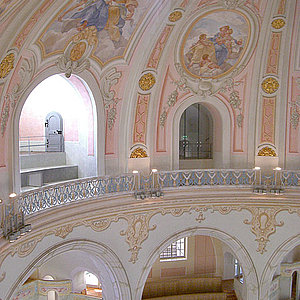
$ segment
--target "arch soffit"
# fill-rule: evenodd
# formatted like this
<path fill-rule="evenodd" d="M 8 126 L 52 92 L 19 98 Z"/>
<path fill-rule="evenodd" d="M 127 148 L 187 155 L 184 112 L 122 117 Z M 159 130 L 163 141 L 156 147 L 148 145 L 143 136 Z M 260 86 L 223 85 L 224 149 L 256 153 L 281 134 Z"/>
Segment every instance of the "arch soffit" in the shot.
<path fill-rule="evenodd" d="M 15 282 L 10 290 L 9 294 L 7 295 L 7 299 L 9 299 L 16 293 L 18 289 L 30 275 L 36 267 L 40 266 L 48 261 L 61 254 L 73 250 L 78 250 L 90 253 L 99 259 L 106 267 L 103 271 L 107 273 L 114 285 L 110 292 L 114 294 L 114 299 L 131 300 L 132 298 L 127 275 L 122 264 L 115 253 L 110 248 L 103 244 L 88 240 L 69 240 L 54 245 L 45 250 L 41 253 L 32 261 Z"/>
<path fill-rule="evenodd" d="M 234 237 L 220 230 L 213 228 L 191 228 L 180 232 L 176 232 L 171 235 L 171 237 L 164 241 L 150 253 L 149 258 L 145 265 L 143 269 L 144 270 L 138 282 L 137 294 L 136 295 L 137 299 L 142 297 L 143 289 L 147 278 L 151 268 L 153 264 L 157 259 L 159 255 L 167 246 L 181 238 L 198 235 L 203 235 L 212 237 L 217 239 L 221 241 L 228 246 L 235 255 L 243 269 L 245 278 L 245 283 L 247 287 L 247 299 L 259 299 L 258 296 L 258 277 L 252 260 L 249 254 L 241 242 Z"/>

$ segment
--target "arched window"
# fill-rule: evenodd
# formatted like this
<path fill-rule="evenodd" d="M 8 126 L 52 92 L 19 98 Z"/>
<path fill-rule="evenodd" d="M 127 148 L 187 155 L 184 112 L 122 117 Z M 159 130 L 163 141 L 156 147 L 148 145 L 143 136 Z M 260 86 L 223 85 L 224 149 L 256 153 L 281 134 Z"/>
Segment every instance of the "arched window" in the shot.
<path fill-rule="evenodd" d="M 207 108 L 197 102 L 187 108 L 183 113 L 180 120 L 179 139 L 179 159 L 212 159 L 213 125 L 212 118 L 210 113 Z"/>
<path fill-rule="evenodd" d="M 102 286 L 100 282 L 99 281 L 97 276 L 87 271 L 85 271 L 84 274 L 84 278 L 86 286 L 86 295 L 93 296 L 93 297 L 102 298 Z"/>

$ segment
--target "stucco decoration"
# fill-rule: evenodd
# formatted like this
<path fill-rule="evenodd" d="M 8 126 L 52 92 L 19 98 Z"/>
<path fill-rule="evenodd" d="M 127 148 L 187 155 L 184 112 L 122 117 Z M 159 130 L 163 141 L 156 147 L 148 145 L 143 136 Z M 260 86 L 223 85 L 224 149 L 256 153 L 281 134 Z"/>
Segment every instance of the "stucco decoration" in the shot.
<path fill-rule="evenodd" d="M 180 11 L 175 11 L 173 12 L 169 15 L 168 20 L 171 22 L 176 22 L 182 18 L 182 12 Z"/>
<path fill-rule="evenodd" d="M 97 46 L 98 42 L 96 29 L 92 27 L 88 27 L 74 36 L 67 46 L 65 50 L 63 55 L 58 58 L 56 64 L 59 70 L 64 73 L 68 79 L 72 73 L 79 73 L 86 69 L 90 68 L 90 63 L 88 59 L 94 48 Z"/>
<path fill-rule="evenodd" d="M 298 127 L 300 118 L 300 95 L 298 96 L 296 101 L 291 102 L 291 109 L 290 122 L 293 128 L 296 129 Z"/>
<path fill-rule="evenodd" d="M 143 158 L 148 157 L 146 150 L 140 147 L 136 148 L 131 152 L 130 158 Z"/>
<path fill-rule="evenodd" d="M 137 257 L 143 241 L 147 239 L 149 235 L 149 231 L 153 230 L 157 227 L 156 225 L 150 226 L 149 224 L 150 220 L 155 213 L 151 212 L 147 214 L 133 215 L 124 216 L 128 223 L 127 231 L 123 230 L 119 233 L 123 236 L 126 236 L 126 241 L 130 247 L 129 251 L 131 252 L 131 257 L 129 261 L 133 263 L 137 261 L 138 257 Z"/>
<path fill-rule="evenodd" d="M 151 89 L 154 85 L 156 81 L 155 77 L 152 73 L 148 72 L 144 74 L 143 74 L 139 80 L 139 86 L 142 91 L 147 91 Z"/>
<path fill-rule="evenodd" d="M 239 101 L 236 94 L 234 78 L 244 69 L 255 48 L 258 36 L 259 23 L 256 15 L 246 9 L 243 5 L 243 1 L 223 1 L 218 1 L 219 7 L 218 9 L 207 10 L 203 12 L 199 8 L 199 14 L 194 17 L 190 23 L 184 24 L 182 33 L 179 38 L 175 52 L 175 66 L 180 78 L 175 83 L 180 90 L 190 92 L 201 97 L 211 96 L 224 91 L 234 92 L 231 96 L 231 105 L 237 112 L 238 117 L 237 124 L 241 125 L 243 119 L 243 115 L 239 109 Z"/>
<path fill-rule="evenodd" d="M 3 59 L 0 64 L 0 79 L 5 78 L 10 72 L 14 67 L 14 61 L 15 57 L 14 53 L 11 53 L 7 55 Z"/>
<path fill-rule="evenodd" d="M 101 65 L 113 59 L 123 57 L 133 35 L 137 30 L 142 21 L 145 14 L 156 1 L 150 3 L 146 0 L 125 0 L 107 1 L 103 0 L 87 1 L 79 1 L 75 2 L 70 0 L 65 4 L 56 17 L 49 24 L 38 40 L 40 46 L 44 57 L 63 51 L 65 44 L 80 32 L 85 31 L 86 29 L 94 31 L 99 42 L 92 55 Z"/>
<path fill-rule="evenodd" d="M 263 91 L 267 94 L 271 94 L 275 93 L 278 89 L 279 87 L 279 83 L 277 79 L 273 77 L 269 77 L 264 79 L 261 85 Z"/>
<path fill-rule="evenodd" d="M 35 73 L 36 65 L 35 67 L 35 62 L 33 58 L 25 58 L 23 59 L 21 67 L 19 71 L 19 82 L 6 94 L 4 98 L 4 102 L 1 113 L 0 123 L 1 131 L 1 135 L 4 136 L 8 120 L 10 113 L 10 108 L 14 109 L 17 102 L 20 97 L 32 79 Z"/>
<path fill-rule="evenodd" d="M 273 28 L 278 30 L 284 27 L 286 23 L 284 19 L 282 18 L 277 18 L 273 20 L 271 24 Z"/>
<path fill-rule="evenodd" d="M 246 3 L 246 0 L 219 0 L 219 4 L 228 9 L 234 9 L 240 6 L 241 6 Z"/>
<path fill-rule="evenodd" d="M 275 150 L 268 146 L 267 146 L 263 147 L 263 148 L 259 150 L 257 155 L 260 156 L 267 156 L 276 157 L 277 155 L 275 151 Z"/>
<path fill-rule="evenodd" d="M 104 108 L 106 112 L 107 118 L 107 125 L 110 131 L 111 130 L 113 129 L 117 114 L 117 103 L 122 99 L 120 99 L 115 96 L 115 91 L 111 88 L 118 83 L 120 78 L 121 78 L 122 73 L 118 72 L 116 68 L 111 68 L 101 80 L 100 83 L 101 88 L 100 89 L 101 94 L 103 98 L 104 104 Z"/>

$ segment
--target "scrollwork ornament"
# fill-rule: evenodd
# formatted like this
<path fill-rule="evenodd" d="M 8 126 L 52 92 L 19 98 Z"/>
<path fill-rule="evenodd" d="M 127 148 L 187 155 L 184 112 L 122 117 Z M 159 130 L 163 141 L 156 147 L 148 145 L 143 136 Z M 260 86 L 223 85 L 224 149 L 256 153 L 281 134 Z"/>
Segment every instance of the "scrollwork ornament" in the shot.
<path fill-rule="evenodd" d="M 93 26 L 85 28 L 85 29 L 74 36 L 67 46 L 62 56 L 60 56 L 56 62 L 58 68 L 62 73 L 63 71 L 68 79 L 72 73 L 79 73 L 86 69 L 90 67 L 89 57 L 94 49 L 98 45 L 97 33 L 97 29 Z"/>
<path fill-rule="evenodd" d="M 120 78 L 121 78 L 121 72 L 118 72 L 116 68 L 112 67 L 108 72 L 101 80 L 100 83 L 101 88 L 100 89 L 101 94 L 103 98 L 104 104 L 104 108 L 106 112 L 107 116 L 107 123 L 109 130 L 112 130 L 114 126 L 117 115 L 117 109 L 116 109 L 118 102 L 122 100 L 120 99 L 115 96 L 115 91 L 111 88 L 118 83 Z"/>
<path fill-rule="evenodd" d="M 200 223 L 206 219 L 204 215 L 204 212 L 207 211 L 208 208 L 204 207 L 198 207 L 194 209 L 196 210 L 195 211 L 199 213 L 197 217 L 196 216 L 196 221 Z"/>
<path fill-rule="evenodd" d="M 76 224 L 68 224 L 61 226 L 55 229 L 55 236 L 60 236 L 58 237 L 64 238 L 72 232 L 75 225 Z"/>
<path fill-rule="evenodd" d="M 300 118 L 300 96 L 298 96 L 297 99 L 297 101 L 292 102 L 291 105 L 291 109 L 290 122 L 293 128 L 296 129 L 298 126 Z"/>
<path fill-rule="evenodd" d="M 276 232 L 276 227 L 280 227 L 284 225 L 284 221 L 276 222 L 276 215 L 283 209 L 255 207 L 252 208 L 246 208 L 251 212 L 252 216 L 252 220 L 250 222 L 248 219 L 244 220 L 245 224 L 251 225 L 251 230 L 256 236 L 256 240 L 258 243 L 257 253 L 258 252 L 262 254 L 267 251 L 266 249 L 266 245 L 269 240 L 269 236 Z"/>
<path fill-rule="evenodd" d="M 25 58 L 23 59 L 21 67 L 19 71 L 20 80 L 4 98 L 4 102 L 3 109 L 1 113 L 0 119 L 1 135 L 4 136 L 4 135 L 9 117 L 11 108 L 14 109 L 18 100 L 33 77 L 35 72 L 35 62 L 33 58 Z"/>
<path fill-rule="evenodd" d="M 229 9 L 236 9 L 236 8 L 241 6 L 247 1 L 245 0 L 219 0 L 219 4 L 223 6 L 224 8 Z"/>
<path fill-rule="evenodd" d="M 99 218 L 91 220 L 87 220 L 83 221 L 83 223 L 86 227 L 87 226 L 91 227 L 94 231 L 99 232 L 106 230 L 110 225 L 112 221 L 117 221 L 117 218 L 112 218 L 108 217 L 108 218 Z"/>
<path fill-rule="evenodd" d="M 15 55 L 12 53 L 10 53 L 1 61 L 0 66 L 0 79 L 6 77 L 14 67 L 14 63 Z"/>
<path fill-rule="evenodd" d="M 141 248 L 141 244 L 147 239 L 149 235 L 149 231 L 153 230 L 158 226 L 154 225 L 151 228 L 149 224 L 151 217 L 156 213 L 147 213 L 149 214 L 130 215 L 122 217 L 128 221 L 128 227 L 126 231 L 122 230 L 120 233 L 121 236 L 126 236 L 126 241 L 130 247 L 129 251 L 131 252 L 131 256 L 129 262 L 135 263 L 138 259 L 138 253 Z"/>

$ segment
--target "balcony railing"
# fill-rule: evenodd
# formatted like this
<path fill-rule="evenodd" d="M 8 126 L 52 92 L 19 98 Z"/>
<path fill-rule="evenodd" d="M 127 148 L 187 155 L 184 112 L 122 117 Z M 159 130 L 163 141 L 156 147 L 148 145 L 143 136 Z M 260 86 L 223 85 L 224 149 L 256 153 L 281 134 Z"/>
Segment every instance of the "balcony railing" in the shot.
<path fill-rule="evenodd" d="M 125 193 L 135 195 L 142 191 L 150 195 L 149 191 L 157 190 L 161 191 L 175 188 L 213 186 L 226 186 L 253 187 L 255 193 L 255 188 L 260 187 L 264 190 L 274 187 L 284 189 L 291 187 L 300 187 L 300 171 L 286 171 L 288 170 L 276 171 L 268 176 L 264 175 L 262 176 L 260 170 L 246 169 L 206 169 L 204 170 L 190 170 L 164 171 L 152 173 L 148 176 L 143 176 L 139 174 L 130 174 L 113 177 L 108 176 L 79 179 L 46 186 L 22 193 L 15 198 L 15 210 L 22 212 L 26 215 L 30 215 L 50 208 L 87 199 L 95 199 L 107 195 L 115 193 Z M 155 193 L 154 196 L 159 197 L 163 193 Z"/>

